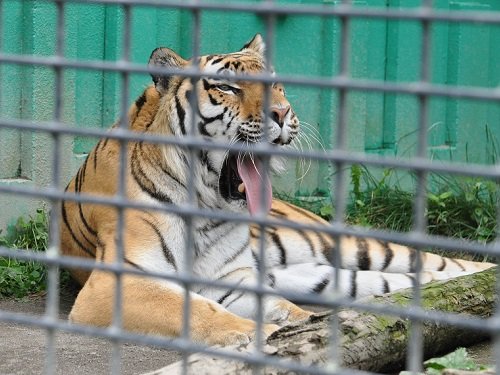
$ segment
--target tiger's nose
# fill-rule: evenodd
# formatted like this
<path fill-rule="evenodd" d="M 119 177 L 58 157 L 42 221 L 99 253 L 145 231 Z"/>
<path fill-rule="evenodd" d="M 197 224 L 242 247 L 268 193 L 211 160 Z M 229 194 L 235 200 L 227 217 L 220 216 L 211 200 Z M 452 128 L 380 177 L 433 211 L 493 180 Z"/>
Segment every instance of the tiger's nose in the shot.
<path fill-rule="evenodd" d="M 271 119 L 277 123 L 280 127 L 280 128 L 283 127 L 285 118 L 291 108 L 289 104 L 285 107 L 271 107 L 271 111 L 270 115 Z"/>

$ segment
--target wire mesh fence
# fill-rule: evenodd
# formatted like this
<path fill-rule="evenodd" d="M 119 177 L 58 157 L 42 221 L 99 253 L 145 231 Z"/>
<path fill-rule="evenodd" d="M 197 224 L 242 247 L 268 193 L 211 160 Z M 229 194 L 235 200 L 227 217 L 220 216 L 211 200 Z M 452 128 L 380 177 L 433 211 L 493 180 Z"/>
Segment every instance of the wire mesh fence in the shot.
<path fill-rule="evenodd" d="M 261 211 L 256 216 L 198 207 L 195 203 L 195 167 L 188 170 L 187 198 L 184 204 L 159 204 L 127 199 L 126 187 L 127 163 L 127 144 L 132 141 L 180 147 L 188 151 L 188 165 L 194 165 L 199 150 L 241 151 L 242 145 L 205 140 L 197 134 L 195 120 L 199 105 L 196 95 L 190 96 L 192 129 L 182 137 L 152 135 L 128 130 L 127 112 L 131 101 L 129 88 L 131 75 L 136 73 L 190 78 L 193 85 L 201 79 L 220 78 L 218 74 L 201 71 L 195 64 L 185 69 L 146 66 L 131 62 L 131 12 L 138 6 L 157 8 L 180 9 L 191 13 L 191 54 L 194 61 L 200 56 L 201 20 L 204 12 L 219 11 L 258 14 L 264 21 L 267 69 L 259 74 L 230 77 L 265 84 L 263 108 L 269 108 L 270 88 L 276 81 L 290 85 L 335 90 L 337 96 L 333 104 L 337 113 L 334 148 L 325 150 L 296 150 L 288 148 L 277 148 L 264 142 L 257 147 L 245 149 L 266 160 L 272 156 L 296 159 L 308 159 L 329 163 L 335 171 L 331 190 L 335 214 L 329 226 L 320 228 L 315 225 L 289 221 L 279 222 L 280 226 L 299 231 L 309 230 L 323 233 L 336 239 L 343 235 L 409 244 L 417 249 L 432 247 L 496 257 L 500 252 L 500 240 L 485 244 L 429 235 L 426 229 L 426 196 L 429 173 L 443 173 L 500 180 L 500 165 L 483 165 L 433 161 L 428 158 L 428 139 L 430 100 L 435 97 L 465 99 L 500 104 L 500 87 L 474 87 L 433 83 L 431 67 L 432 25 L 436 23 L 462 23 L 500 25 L 500 13 L 487 11 L 444 11 L 435 8 L 433 0 L 424 0 L 416 8 L 375 8 L 347 0 L 335 1 L 327 5 L 293 4 L 270 1 L 253 3 L 235 2 L 137 0 L 108 0 L 82 1 L 78 3 L 120 6 L 124 14 L 121 58 L 117 61 L 70 59 L 64 55 L 65 33 L 65 7 L 76 1 L 54 0 L 57 24 L 55 54 L 48 56 L 13 54 L 0 50 L 0 64 L 52 68 L 55 77 L 53 118 L 49 121 L 0 118 L 0 128 L 45 133 L 52 137 L 52 172 L 50 186 L 27 187 L 11 185 L 0 185 L 0 193 L 46 200 L 50 202 L 50 244 L 46 253 L 16 252 L 0 246 L 0 256 L 37 261 L 48 266 L 47 303 L 45 313 L 41 318 L 0 310 L 0 321 L 17 323 L 45 329 L 47 333 L 45 374 L 57 372 L 55 334 L 62 331 L 105 338 L 113 343 L 111 374 L 120 374 L 122 369 L 121 346 L 124 341 L 181 351 L 185 365 L 191 353 L 203 353 L 252 363 L 257 374 L 266 364 L 298 373 L 319 374 L 354 373 L 339 366 L 339 340 L 335 318 L 332 324 L 330 346 L 331 357 L 322 366 L 310 366 L 276 359 L 262 353 L 264 338 L 262 332 L 264 318 L 262 308 L 264 296 L 273 295 L 330 308 L 335 312 L 345 307 L 387 315 L 408 317 L 411 321 L 411 338 L 408 344 L 407 369 L 420 372 L 423 359 L 422 322 L 428 320 L 487 332 L 494 337 L 496 358 L 500 358 L 500 328 L 498 311 L 490 318 L 467 318 L 423 309 L 419 287 L 420 273 L 416 273 L 417 281 L 411 306 L 405 308 L 375 305 L 342 297 L 334 292 L 328 296 L 271 291 L 264 287 L 266 265 L 260 263 L 257 286 L 243 286 L 228 282 L 207 279 L 193 274 L 193 261 L 196 257 L 193 226 L 197 219 L 204 218 L 237 223 L 252 223 L 263 229 L 278 224 Z M 123 235 L 127 208 L 168 213 L 182 218 L 186 231 L 182 266 L 177 273 L 148 272 L 148 276 L 181 284 L 184 293 L 182 329 L 178 339 L 136 334 L 123 330 L 123 275 L 144 275 L 143 270 L 125 267 Z M 369 92 L 410 95 L 418 100 L 418 142 L 415 156 L 408 158 L 376 156 L 350 150 L 347 143 L 349 127 L 348 99 L 350 92 Z M 348 199 L 347 190 L 349 182 L 346 168 L 354 164 L 408 170 L 416 175 L 413 227 L 409 233 L 402 233 L 347 226 L 344 218 Z M 417 80 L 410 82 L 394 82 L 353 78 L 350 72 L 352 24 L 353 19 L 407 20 L 421 25 L 421 62 Z M 257 310 L 256 349 L 251 356 L 231 351 L 216 349 L 192 341 L 189 317 L 193 308 L 189 297 L 194 285 L 255 293 Z M 306 75 L 281 75 L 270 71 L 276 51 L 275 32 L 277 17 L 286 15 L 330 18 L 340 22 L 340 59 L 337 73 L 327 77 L 313 77 Z M 120 163 L 116 195 L 109 197 L 66 191 L 61 184 L 62 140 L 63 136 L 81 136 L 114 140 L 120 144 Z M 119 73 L 121 84 L 120 113 L 116 128 L 112 132 L 72 126 L 63 120 L 64 74 L 69 69 Z M 60 246 L 61 201 L 114 206 L 117 210 L 116 261 L 104 263 L 76 257 L 62 256 Z M 73 324 L 59 319 L 58 302 L 60 285 L 59 268 L 72 268 L 112 272 L 116 277 L 112 324 L 107 329 Z M 264 260 L 265 243 L 262 239 L 259 250 Z M 272 115 L 265 109 L 264 119 Z"/>

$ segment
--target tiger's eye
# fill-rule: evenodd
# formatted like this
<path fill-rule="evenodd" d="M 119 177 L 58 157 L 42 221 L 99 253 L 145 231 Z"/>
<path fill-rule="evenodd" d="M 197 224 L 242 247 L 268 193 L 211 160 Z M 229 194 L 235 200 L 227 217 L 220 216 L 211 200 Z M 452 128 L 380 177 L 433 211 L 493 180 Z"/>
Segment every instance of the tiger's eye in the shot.
<path fill-rule="evenodd" d="M 233 88 L 231 86 L 227 85 L 221 85 L 217 86 L 217 88 L 223 91 L 232 91 Z"/>

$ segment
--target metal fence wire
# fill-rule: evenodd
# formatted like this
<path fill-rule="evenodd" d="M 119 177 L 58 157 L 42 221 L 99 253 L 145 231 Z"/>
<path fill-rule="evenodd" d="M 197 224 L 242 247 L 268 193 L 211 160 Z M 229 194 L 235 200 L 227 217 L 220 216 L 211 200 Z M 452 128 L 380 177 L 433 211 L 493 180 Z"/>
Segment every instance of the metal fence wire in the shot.
<path fill-rule="evenodd" d="M 263 145 L 253 152 L 264 156 L 277 155 L 292 158 L 304 158 L 331 163 L 337 172 L 333 182 L 335 216 L 328 228 L 317 228 L 310 224 L 288 222 L 282 224 L 296 230 L 317 230 L 335 237 L 346 234 L 408 244 L 420 249 L 426 247 L 474 252 L 494 257 L 500 255 L 500 239 L 486 245 L 427 235 L 425 222 L 427 177 L 431 173 L 455 174 L 500 180 L 500 165 L 480 165 L 430 161 L 427 156 L 427 138 L 430 97 L 458 98 L 500 103 L 500 88 L 452 86 L 431 83 L 431 25 L 442 22 L 500 25 L 500 13 L 479 11 L 450 11 L 436 10 L 432 0 L 422 0 L 419 7 L 402 9 L 365 7 L 347 0 L 331 2 L 331 6 L 264 1 L 258 2 L 169 1 L 165 0 L 103 0 L 75 1 L 82 3 L 113 4 L 121 7 L 124 13 L 122 57 L 119 61 L 85 61 L 64 57 L 65 29 L 64 9 L 71 0 L 53 0 L 57 10 L 56 53 L 52 56 L 9 54 L 0 49 L 0 64 L 52 68 L 55 74 L 55 109 L 52 121 L 37 122 L 19 119 L 0 119 L 0 128 L 47 133 L 53 138 L 51 185 L 33 187 L 0 185 L 0 193 L 48 200 L 50 204 L 50 244 L 46 253 L 16 252 L 0 246 L 0 256 L 40 262 L 48 266 L 47 304 L 44 316 L 37 317 L 0 310 L 0 321 L 21 324 L 45 329 L 47 336 L 45 374 L 56 373 L 55 334 L 60 331 L 70 332 L 104 338 L 113 342 L 111 374 L 121 374 L 121 346 L 124 341 L 157 346 L 183 352 L 185 364 L 189 355 L 196 352 L 248 362 L 254 365 L 257 374 L 264 365 L 273 365 L 284 370 L 310 374 L 347 374 L 355 371 L 337 366 L 339 341 L 333 321 L 332 328 L 330 359 L 322 366 L 308 366 L 267 356 L 262 353 L 262 310 L 259 315 L 255 353 L 251 356 L 196 344 L 190 340 L 189 316 L 191 309 L 189 298 L 185 298 L 182 336 L 177 339 L 139 335 L 122 330 L 122 302 L 121 281 L 124 274 L 141 274 L 139 270 L 124 268 L 123 240 L 124 218 L 123 211 L 127 208 L 158 210 L 180 215 L 187 225 L 185 268 L 175 275 L 160 273 L 150 275 L 183 284 L 187 296 L 193 284 L 225 287 L 231 289 L 242 287 L 195 277 L 190 270 L 193 256 L 192 220 L 199 217 L 255 223 L 264 226 L 274 224 L 264 215 L 250 216 L 197 208 L 189 203 L 179 206 L 166 204 L 161 206 L 127 200 L 125 195 L 126 147 L 128 141 L 140 141 L 186 147 L 193 159 L 199 149 L 228 149 L 228 145 L 214 142 L 206 143 L 194 133 L 181 138 L 154 136 L 127 131 L 127 113 L 130 101 L 128 96 L 130 76 L 134 73 L 174 74 L 189 77 L 194 81 L 206 75 L 195 67 L 185 70 L 154 69 L 130 61 L 131 45 L 131 13 L 134 7 L 143 6 L 185 10 L 192 14 L 192 57 L 200 56 L 201 16 L 203 12 L 219 11 L 259 14 L 265 21 L 265 37 L 268 66 L 272 66 L 275 49 L 275 19 L 281 15 L 327 17 L 340 21 L 340 65 L 337 74 L 327 77 L 272 74 L 268 71 L 257 76 L 245 76 L 245 80 L 262 81 L 267 87 L 277 80 L 285 84 L 334 90 L 338 93 L 336 108 L 338 120 L 335 126 L 335 145 L 333 150 L 281 150 Z M 416 156 L 405 159 L 368 155 L 347 150 L 348 118 L 347 94 L 357 91 L 400 94 L 417 97 L 419 106 L 418 148 Z M 348 227 L 344 222 L 348 181 L 345 170 L 352 164 L 397 168 L 412 171 L 416 177 L 416 198 L 414 204 L 414 223 L 411 231 L 407 233 Z M 351 78 L 350 73 L 350 24 L 353 19 L 407 20 L 420 23 L 422 32 L 420 76 L 417 81 L 405 83 Z M 63 136 L 105 137 L 119 141 L 121 145 L 121 160 L 118 193 L 113 198 L 65 192 L 59 183 L 62 155 L 61 140 Z M 91 260 L 61 256 L 59 225 L 61 200 L 113 205 L 120 211 L 117 240 L 118 258 L 114 264 L 95 263 Z M 70 126 L 63 121 L 62 110 L 64 72 L 68 69 L 116 72 L 121 75 L 121 113 L 118 130 L 112 132 Z M 80 268 L 106 270 L 115 274 L 117 282 L 112 325 L 105 329 L 76 325 L 59 319 L 59 267 L 76 267 Z M 382 306 L 339 298 L 334 295 L 327 297 L 308 295 L 295 296 L 302 301 L 331 308 L 352 307 L 360 310 L 395 316 L 405 316 L 412 321 L 407 363 L 407 369 L 419 372 L 423 358 L 421 322 L 428 320 L 489 332 L 494 339 L 495 357 L 500 358 L 500 310 L 489 318 L 462 318 L 446 313 L 424 311 L 421 304 L 419 289 L 415 287 L 412 305 L 404 309 L 392 306 Z M 260 286 L 242 288 L 255 293 L 259 307 L 266 292 L 262 286 L 264 274 L 260 272 Z M 190 182 L 194 181 L 194 169 L 190 169 Z M 289 299 L 295 295 L 275 292 Z M 191 187 L 189 194 L 193 198 L 195 193 Z"/>

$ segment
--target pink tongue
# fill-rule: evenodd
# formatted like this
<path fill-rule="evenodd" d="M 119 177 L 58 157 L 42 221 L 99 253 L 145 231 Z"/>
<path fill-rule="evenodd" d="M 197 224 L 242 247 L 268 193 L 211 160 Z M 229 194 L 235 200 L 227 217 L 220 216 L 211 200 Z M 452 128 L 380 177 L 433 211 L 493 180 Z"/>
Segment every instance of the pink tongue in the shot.
<path fill-rule="evenodd" d="M 247 157 L 240 159 L 239 157 L 237 164 L 238 172 L 244 184 L 248 207 L 251 214 L 257 213 L 263 203 L 263 198 L 265 198 L 265 207 L 263 207 L 263 211 L 267 213 L 270 210 L 272 201 L 272 190 L 270 178 L 264 170 L 260 161 L 255 158 L 252 160 Z M 265 197 L 261 195 L 264 190 Z M 265 186 L 261 187 L 263 183 Z"/>

